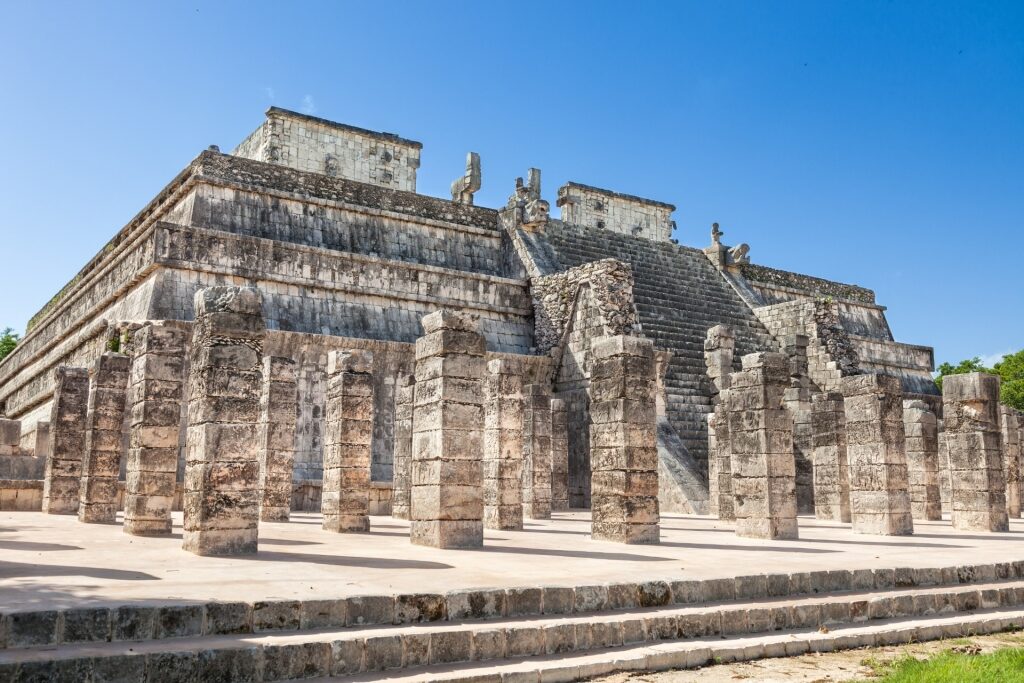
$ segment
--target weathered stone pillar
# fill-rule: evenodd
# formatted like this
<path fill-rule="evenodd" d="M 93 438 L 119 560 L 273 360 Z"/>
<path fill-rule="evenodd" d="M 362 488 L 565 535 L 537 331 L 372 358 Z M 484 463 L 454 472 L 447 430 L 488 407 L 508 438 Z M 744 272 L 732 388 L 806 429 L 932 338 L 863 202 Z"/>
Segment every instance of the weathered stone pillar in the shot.
<path fill-rule="evenodd" d="M 425 316 L 422 321 L 425 335 L 416 341 L 416 391 L 413 422 L 413 446 L 410 538 L 413 543 L 443 548 L 480 547 L 483 543 L 483 408 L 482 404 L 485 367 L 485 343 L 475 320 L 463 314 L 448 310 L 440 310 Z"/>
<path fill-rule="evenodd" d="M 259 413 L 262 382 L 262 356 L 265 331 L 260 292 L 254 288 L 213 287 L 197 291 L 194 301 L 195 323 L 190 356 L 188 426 L 186 456 L 183 548 L 200 555 L 252 554 L 257 551 L 260 493 L 259 486 Z"/>
<path fill-rule="evenodd" d="M 849 478 L 846 437 L 846 428 L 843 395 L 837 391 L 813 395 L 812 401 L 812 433 L 815 517 L 819 519 L 847 523 L 851 522 Z"/>
<path fill-rule="evenodd" d="M 34 446 L 33 450 L 36 457 L 45 459 L 49 457 L 51 444 L 50 437 L 50 424 L 48 420 L 40 420 L 35 424 L 34 442 Z"/>
<path fill-rule="evenodd" d="M 569 490 L 568 479 L 569 475 L 568 430 L 567 407 L 564 399 L 552 398 L 550 402 L 551 406 L 551 419 L 552 423 L 551 446 L 552 467 L 551 504 L 552 511 L 565 511 L 569 509 Z"/>
<path fill-rule="evenodd" d="M 293 477 L 297 415 L 297 382 L 296 363 L 290 358 L 267 356 L 262 359 L 262 388 L 260 400 L 260 429 L 259 434 L 260 456 L 260 519 L 264 521 L 289 521 L 293 489 Z"/>
<path fill-rule="evenodd" d="M 42 511 L 49 514 L 76 514 L 78 510 L 83 457 L 85 450 L 85 439 L 89 384 L 88 370 L 84 368 L 61 366 L 54 371 L 56 384 L 50 416 L 51 430 L 50 448 L 45 467 Z"/>
<path fill-rule="evenodd" d="M 415 395 L 415 376 L 411 374 L 401 374 L 398 379 L 395 402 L 395 418 L 394 437 L 392 517 L 399 519 L 410 519 L 410 499 L 413 427 L 413 410 Z"/>
<path fill-rule="evenodd" d="M 339 533 L 353 533 L 368 532 L 370 527 L 368 513 L 374 408 L 373 355 L 370 351 L 354 349 L 346 352 L 333 351 L 329 353 L 322 498 L 323 529 Z"/>
<path fill-rule="evenodd" d="M 719 324 L 709 329 L 704 344 L 707 373 L 712 382 L 712 401 L 714 405 L 713 417 L 709 416 L 708 472 L 709 476 L 709 513 L 724 521 L 735 521 L 732 484 L 729 420 L 725 406 L 733 364 L 735 340 L 731 327 Z M 713 443 L 711 432 L 713 428 Z"/>
<path fill-rule="evenodd" d="M 808 376 L 807 335 L 788 335 L 783 341 L 783 351 L 789 357 L 790 371 L 790 381 L 784 397 L 784 404 L 793 416 L 793 443 L 796 468 L 796 484 L 797 508 L 799 513 L 814 513 L 813 432 L 811 410 L 811 391 Z"/>
<path fill-rule="evenodd" d="M 795 485 L 795 464 L 792 441 L 792 415 L 783 405 L 784 393 L 789 384 L 789 359 L 782 353 L 755 353 L 742 356 L 742 370 L 731 374 L 727 400 L 730 433 L 732 482 L 737 536 L 767 539 L 794 539 L 798 537 L 797 508 Z"/>
<path fill-rule="evenodd" d="M 112 523 L 116 521 L 118 489 L 118 480 L 123 449 L 122 431 L 124 422 L 130 361 L 129 357 L 120 353 L 104 352 L 93 364 L 90 374 L 90 388 L 87 413 L 86 444 L 80 488 L 79 521 L 87 523 Z"/>
<path fill-rule="evenodd" d="M 1021 517 L 1022 507 L 1021 462 L 1021 452 L 1019 419 L 1016 410 L 1008 406 L 1000 404 L 1000 424 L 1002 437 L 1004 470 L 1006 483 L 1007 512 L 1009 517 L 1016 518 Z"/>
<path fill-rule="evenodd" d="M 530 519 L 550 519 L 551 515 L 552 478 L 551 401 L 550 391 L 543 384 L 531 383 L 523 386 L 523 456 L 524 468 L 522 484 L 523 510 L 524 517 Z"/>
<path fill-rule="evenodd" d="M 592 535 L 594 539 L 633 544 L 653 544 L 659 542 L 658 462 L 653 342 L 646 338 L 620 335 L 595 338 L 591 343 L 592 361 L 590 392 L 590 435 L 592 478 Z"/>
<path fill-rule="evenodd" d="M 903 402 L 903 415 L 906 440 L 906 453 L 908 472 L 908 486 L 910 497 L 912 516 L 914 520 L 942 520 L 942 514 L 939 481 L 938 452 L 938 436 L 936 416 L 925 402 L 917 400 Z"/>
<path fill-rule="evenodd" d="M 0 418 L 0 456 L 9 456 L 18 455 L 20 451 L 21 425 L 20 421 L 4 418 Z"/>
<path fill-rule="evenodd" d="M 941 508 L 943 514 L 951 514 L 952 509 L 951 496 L 951 478 L 949 466 L 949 455 L 944 426 L 944 420 L 937 420 L 938 432 L 938 464 Z"/>
<path fill-rule="evenodd" d="M 505 359 L 495 359 L 488 363 L 484 386 L 484 430 L 483 445 L 484 526 L 491 529 L 518 530 L 523 528 L 522 482 L 523 472 L 523 387 L 521 374 L 513 362 Z"/>
<path fill-rule="evenodd" d="M 135 331 L 131 341 L 133 359 L 131 363 L 127 403 L 129 411 L 129 447 L 126 470 L 125 511 L 124 532 L 134 535 L 162 535 L 171 533 L 172 525 L 171 517 L 176 481 L 185 384 L 184 377 L 187 332 L 181 328 L 147 325 Z"/>
<path fill-rule="evenodd" d="M 991 531 L 1008 531 L 1008 520 L 999 421 L 999 377 L 984 373 L 945 376 L 943 383 L 943 409 L 951 476 L 952 520 L 954 528 L 966 530 Z"/>
<path fill-rule="evenodd" d="M 878 374 L 844 376 L 841 381 L 846 420 L 851 512 L 853 530 L 857 533 L 889 535 L 911 535 L 913 531 L 908 484 L 901 388 L 898 377 Z"/>

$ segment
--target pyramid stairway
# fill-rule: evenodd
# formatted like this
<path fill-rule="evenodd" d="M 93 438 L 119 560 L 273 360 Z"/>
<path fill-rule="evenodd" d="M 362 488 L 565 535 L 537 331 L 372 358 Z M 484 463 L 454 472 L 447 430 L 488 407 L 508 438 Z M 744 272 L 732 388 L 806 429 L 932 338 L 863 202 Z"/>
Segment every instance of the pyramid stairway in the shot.
<path fill-rule="evenodd" d="M 547 230 L 547 239 L 556 252 L 563 269 L 600 259 L 616 258 L 630 264 L 634 278 L 634 296 L 644 334 L 653 339 L 656 347 L 672 351 L 673 355 L 666 376 L 667 416 L 691 456 L 705 467 L 707 460 L 707 436 L 705 414 L 711 411 L 710 384 L 706 376 L 703 345 L 708 328 L 720 324 L 732 326 L 736 336 L 736 359 L 745 354 L 775 348 L 769 333 L 701 251 L 693 248 L 632 237 L 602 229 L 551 223 Z"/>

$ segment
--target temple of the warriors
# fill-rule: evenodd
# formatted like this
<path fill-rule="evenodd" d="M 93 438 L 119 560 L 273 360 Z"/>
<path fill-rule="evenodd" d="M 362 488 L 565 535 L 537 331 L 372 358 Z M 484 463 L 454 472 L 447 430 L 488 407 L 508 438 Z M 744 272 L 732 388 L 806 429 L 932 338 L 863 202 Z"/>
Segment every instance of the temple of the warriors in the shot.
<path fill-rule="evenodd" d="M 178 586 L 186 605 L 141 608 L 73 585 L 46 610 L 0 591 L 0 678 L 94 680 L 165 680 L 170 670 L 220 680 L 277 680 L 581 652 L 672 640 L 679 647 L 562 670 L 535 663 L 522 680 L 572 680 L 624 668 L 667 668 L 801 651 L 951 635 L 967 629 L 996 630 L 1022 616 L 1024 560 L 997 543 L 1022 514 L 1021 465 L 1024 417 L 999 403 L 999 378 L 979 373 L 946 378 L 941 393 L 932 379 L 932 348 L 896 341 L 872 289 L 757 264 L 757 246 L 730 240 L 716 222 L 707 236 L 676 231 L 674 204 L 575 182 L 545 190 L 538 168 L 521 178 L 485 179 L 509 190 L 503 207 L 477 205 L 487 162 L 471 151 L 443 199 L 417 193 L 422 143 L 277 108 L 229 154 L 214 146 L 198 154 L 32 317 L 23 339 L 0 365 L 0 512 L 34 512 L 33 524 L 52 524 L 56 551 L 135 539 L 125 562 L 171 563 L 203 577 Z M 240 560 L 315 564 L 319 555 L 287 552 L 302 544 L 343 549 L 311 583 L 353 577 L 354 595 L 290 594 L 286 577 L 230 579 Z M 201 653 L 121 652 L 123 643 L 202 635 L 222 638 Z M 801 633 L 800 645 L 710 646 L 693 643 L 778 631 Z M 457 551 L 483 552 L 501 550 L 502 573 L 472 574 Z M 242 652 L 223 639 L 283 630 L 304 633 L 302 645 L 252 640 Z M 482 628 L 479 620 L 558 615 L 557 623 Z M 561 557 L 561 575 L 529 560 L 530 554 Z M 385 570 L 415 582 L 396 596 Z M 916 541 L 920 529 L 949 537 L 946 545 Z M 966 548 L 960 556 L 918 554 L 932 547 Z M 943 614 L 951 627 L 904 622 Z M 856 623 L 897 624 L 860 636 Z M 93 576 L 75 564 L 52 576 Z M 338 568 L 357 549 L 377 554 Z M 74 649 L 101 640 L 105 655 Z M 407 625 L 439 622 L 426 636 Z M 332 638 L 310 635 L 329 628 L 349 629 Z M 364 630 L 384 623 L 397 629 L 388 635 Z M 741 600 L 778 600 L 753 609 Z M 927 601 L 907 591 L 929 586 Z M 33 650 L 58 644 L 58 656 Z M 431 570 L 456 576 L 436 583 Z M 221 585 L 213 596 L 195 587 Z"/>

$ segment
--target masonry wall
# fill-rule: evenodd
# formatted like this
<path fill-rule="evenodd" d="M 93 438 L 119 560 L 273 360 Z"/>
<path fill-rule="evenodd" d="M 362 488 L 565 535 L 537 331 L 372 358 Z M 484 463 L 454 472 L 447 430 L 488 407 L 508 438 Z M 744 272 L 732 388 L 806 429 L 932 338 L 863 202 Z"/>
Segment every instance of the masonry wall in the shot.
<path fill-rule="evenodd" d="M 569 183 L 559 189 L 557 204 L 561 209 L 561 221 L 581 226 L 602 228 L 628 235 L 659 241 L 669 241 L 673 227 L 672 213 L 676 208 L 669 204 L 623 194 L 575 183 Z"/>

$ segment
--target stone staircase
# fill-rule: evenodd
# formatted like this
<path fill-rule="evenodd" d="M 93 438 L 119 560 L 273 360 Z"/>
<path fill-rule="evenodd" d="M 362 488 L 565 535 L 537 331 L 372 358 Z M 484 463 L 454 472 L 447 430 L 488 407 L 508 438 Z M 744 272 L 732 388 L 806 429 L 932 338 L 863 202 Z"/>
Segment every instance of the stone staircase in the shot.
<path fill-rule="evenodd" d="M 687 450 L 706 471 L 707 445 L 706 413 L 711 411 L 710 386 L 704 362 L 703 345 L 708 328 L 720 324 L 730 325 L 736 333 L 736 361 L 744 354 L 773 349 L 775 345 L 769 334 L 750 309 L 700 250 L 693 248 L 635 238 L 606 230 L 552 222 L 547 228 L 547 239 L 558 255 L 562 267 L 567 268 L 603 258 L 616 258 L 631 264 L 634 278 L 634 296 L 644 334 L 654 340 L 656 347 L 672 351 L 673 355 L 666 376 L 667 417 L 680 436 Z"/>
<path fill-rule="evenodd" d="M 434 594 L 360 596 L 331 600 L 137 604 L 4 613 L 0 681 L 266 682 L 303 679 L 425 681 L 572 681 L 618 671 L 698 667 L 714 661 L 730 661 L 952 637 L 1011 629 L 1024 623 L 1024 561 L 953 567 L 841 570 L 755 575 L 699 580 L 654 580 L 620 584 L 473 589 Z"/>

